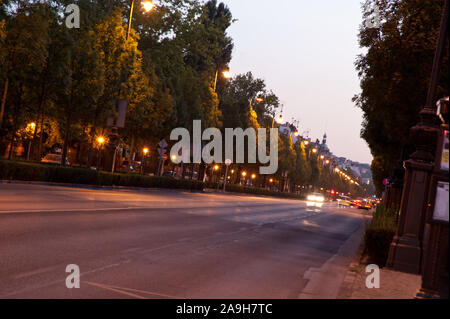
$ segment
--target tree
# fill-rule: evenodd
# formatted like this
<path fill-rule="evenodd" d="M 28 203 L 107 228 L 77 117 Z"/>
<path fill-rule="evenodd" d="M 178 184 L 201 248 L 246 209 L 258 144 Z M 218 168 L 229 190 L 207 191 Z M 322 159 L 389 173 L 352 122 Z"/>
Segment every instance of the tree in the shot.
<path fill-rule="evenodd" d="M 381 180 L 389 175 L 400 156 L 403 145 L 413 144 L 409 139 L 409 129 L 417 123 L 419 110 L 425 102 L 437 40 L 444 1 L 422 1 L 418 0 L 398 1 L 391 0 L 387 1 L 368 0 L 363 7 L 367 8 L 376 5 L 380 8 L 381 21 L 384 21 L 380 28 L 369 28 L 363 25 L 360 30 L 359 38 L 361 48 L 367 48 L 367 53 L 358 57 L 356 65 L 361 81 L 362 93 L 354 97 L 355 104 L 363 110 L 364 120 L 361 135 L 367 142 L 377 162 L 372 166 L 378 194 L 382 186 Z M 448 96 L 448 87 L 444 84 L 448 83 L 448 53 L 443 60 L 438 96 Z M 365 12 L 365 16 L 369 16 L 372 12 Z"/>

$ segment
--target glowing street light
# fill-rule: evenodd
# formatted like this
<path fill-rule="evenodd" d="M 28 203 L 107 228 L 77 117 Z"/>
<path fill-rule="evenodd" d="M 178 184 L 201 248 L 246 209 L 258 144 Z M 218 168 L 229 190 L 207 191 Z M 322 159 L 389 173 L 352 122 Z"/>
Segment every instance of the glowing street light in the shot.
<path fill-rule="evenodd" d="M 146 156 L 149 152 L 149 149 L 148 148 L 144 148 L 143 150 L 143 154 Z"/>
<path fill-rule="evenodd" d="M 247 172 L 243 171 L 242 174 L 243 177 L 246 177 L 247 176 Z"/>
<path fill-rule="evenodd" d="M 269 180 L 270 183 L 273 183 L 274 181 L 273 177 L 272 179 L 271 177 Z"/>
<path fill-rule="evenodd" d="M 324 157 L 326 156 L 322 155 L 320 157 L 322 160 L 326 158 Z"/>
<path fill-rule="evenodd" d="M 319 151 L 315 148 L 312 150 L 314 154 L 315 154 Z"/>
<path fill-rule="evenodd" d="M 149 12 L 154 9 L 155 5 L 156 4 L 154 4 L 150 1 L 145 1 L 141 3 L 143 4 L 142 5 L 145 11 L 148 12 Z"/>
<path fill-rule="evenodd" d="M 304 145 L 307 146 L 309 145 L 309 141 L 307 139 L 305 142 L 304 140 Z"/>
<path fill-rule="evenodd" d="M 97 142 L 101 145 L 103 145 L 105 142 L 105 138 L 100 136 L 100 137 L 97 138 Z"/>
<path fill-rule="evenodd" d="M 214 167 L 214 170 L 217 171 L 221 168 L 220 167 L 217 163 Z"/>
<path fill-rule="evenodd" d="M 232 75 L 230 71 L 228 70 L 224 71 L 223 70 L 222 74 L 225 79 L 231 79 L 232 77 Z"/>
<path fill-rule="evenodd" d="M 256 174 L 252 174 L 251 177 L 252 179 L 256 179 Z"/>

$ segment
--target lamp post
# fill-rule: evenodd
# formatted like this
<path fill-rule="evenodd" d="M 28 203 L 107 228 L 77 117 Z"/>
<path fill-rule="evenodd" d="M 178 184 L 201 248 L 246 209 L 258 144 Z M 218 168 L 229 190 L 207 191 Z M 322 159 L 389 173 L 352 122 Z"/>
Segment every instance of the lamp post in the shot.
<path fill-rule="evenodd" d="M 97 160 L 97 171 L 99 170 L 101 159 L 102 148 L 104 143 L 105 143 L 105 138 L 101 136 L 97 138 L 97 141 L 99 145 Z"/>
<path fill-rule="evenodd" d="M 130 14 L 129 17 L 127 30 L 126 39 L 127 41 L 129 38 L 129 36 L 131 28 L 132 23 L 132 19 L 134 8 L 134 4 L 135 0 L 131 0 Z M 142 4 L 143 7 L 146 12 L 150 12 L 156 6 L 150 1 L 146 1 L 142 2 Z"/>
<path fill-rule="evenodd" d="M 144 162 L 146 157 L 149 152 L 149 150 L 146 146 L 145 148 L 143 148 L 141 164 L 141 168 L 140 171 L 142 175 L 143 173 Z"/>
<path fill-rule="evenodd" d="M 232 75 L 230 71 L 228 70 L 226 70 L 222 72 L 222 76 L 226 79 L 231 79 L 232 77 Z M 219 69 L 216 70 L 214 85 L 213 90 L 214 88 L 214 92 L 216 92 L 217 88 L 218 77 L 219 73 Z"/>
<path fill-rule="evenodd" d="M 28 146 L 27 155 L 27 160 L 31 159 L 30 158 L 30 155 L 32 143 L 32 138 L 30 138 Z M 36 128 L 36 123 L 33 122 L 29 124 L 30 127 L 33 132 Z"/>
<path fill-rule="evenodd" d="M 426 213 L 429 203 L 428 195 L 430 188 L 432 175 L 435 165 L 435 153 L 437 141 L 440 131 L 440 120 L 436 113 L 436 109 L 433 103 L 434 97 L 440 76 L 442 56 L 444 52 L 446 39 L 448 32 L 448 21 L 449 1 L 445 0 L 444 8 L 442 17 L 439 37 L 435 54 L 426 102 L 419 114 L 419 123 L 410 130 L 411 139 L 415 142 L 416 150 L 404 164 L 406 171 L 397 232 L 391 245 L 387 265 L 397 270 L 418 274 L 423 271 L 423 264 L 432 268 L 435 263 L 427 259 L 424 249 L 424 238 L 426 238 Z"/>

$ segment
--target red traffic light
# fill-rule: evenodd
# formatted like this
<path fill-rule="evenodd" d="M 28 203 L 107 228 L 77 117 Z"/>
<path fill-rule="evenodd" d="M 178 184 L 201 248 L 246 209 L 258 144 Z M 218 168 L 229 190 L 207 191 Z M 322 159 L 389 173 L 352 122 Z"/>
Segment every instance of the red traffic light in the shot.
<path fill-rule="evenodd" d="M 336 193 L 335 190 L 331 190 L 331 195 L 334 195 Z"/>

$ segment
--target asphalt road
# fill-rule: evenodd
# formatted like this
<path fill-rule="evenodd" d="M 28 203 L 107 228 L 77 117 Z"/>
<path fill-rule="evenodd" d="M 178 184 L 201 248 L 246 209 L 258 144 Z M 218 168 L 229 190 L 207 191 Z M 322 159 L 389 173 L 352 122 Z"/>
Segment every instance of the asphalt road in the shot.
<path fill-rule="evenodd" d="M 0 184 L 0 298 L 258 298 L 333 298 L 361 239 L 361 230 L 364 223 L 364 213 L 355 209 L 337 207 L 330 202 L 316 208 L 303 201 L 237 195 L 154 190 L 105 190 L 20 184 Z M 81 288 L 69 290 L 66 285 L 66 267 L 69 263 L 78 265 L 81 272 Z"/>

